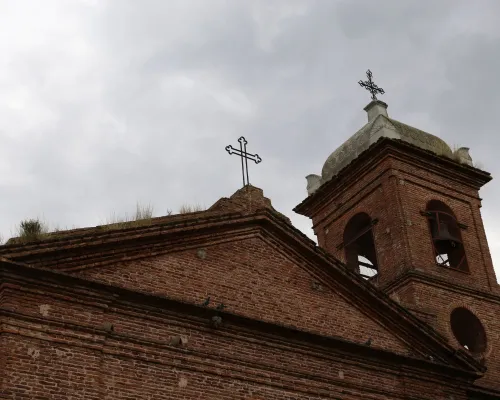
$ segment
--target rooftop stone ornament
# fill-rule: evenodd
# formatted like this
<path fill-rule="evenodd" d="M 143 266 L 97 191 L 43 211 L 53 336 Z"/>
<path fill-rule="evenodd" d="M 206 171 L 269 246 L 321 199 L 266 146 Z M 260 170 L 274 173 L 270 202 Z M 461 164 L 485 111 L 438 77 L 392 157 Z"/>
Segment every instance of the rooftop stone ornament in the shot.
<path fill-rule="evenodd" d="M 257 164 L 261 162 L 262 160 L 257 154 L 253 154 L 247 153 L 246 148 L 246 144 L 248 143 L 242 135 L 238 140 L 240 144 L 240 150 L 234 148 L 230 145 L 226 146 L 225 149 L 230 155 L 233 154 L 239 155 L 241 158 L 242 171 L 243 179 L 243 187 L 249 185 L 248 168 L 248 159 L 252 160 Z M 246 182 L 245 179 L 245 174 L 246 176 Z"/>
<path fill-rule="evenodd" d="M 373 101 L 377 100 L 376 93 L 383 94 L 386 92 L 383 89 L 378 87 L 372 80 L 372 72 L 369 70 L 367 70 L 366 74 L 368 78 L 368 80 L 364 82 L 360 80 L 358 83 L 359 83 L 359 85 L 363 87 L 371 93 L 371 97 Z"/>

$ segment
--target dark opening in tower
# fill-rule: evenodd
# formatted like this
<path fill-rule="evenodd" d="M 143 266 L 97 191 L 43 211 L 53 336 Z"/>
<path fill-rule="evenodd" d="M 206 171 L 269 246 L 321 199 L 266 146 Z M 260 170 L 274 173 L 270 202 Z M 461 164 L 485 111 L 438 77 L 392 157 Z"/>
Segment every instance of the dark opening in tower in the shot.
<path fill-rule="evenodd" d="M 453 268 L 468 272 L 468 266 L 461 235 L 461 231 L 455 216 L 451 209 L 445 204 L 437 200 L 432 200 L 427 204 L 426 214 L 428 218 L 430 230 L 436 263 L 440 266 Z"/>
<path fill-rule="evenodd" d="M 460 307 L 453 310 L 450 316 L 450 322 L 453 333 L 459 344 L 474 355 L 479 355 L 485 352 L 487 343 L 486 337 L 486 333 L 482 324 L 480 321 L 472 312 L 465 308 Z"/>
<path fill-rule="evenodd" d="M 371 278 L 378 274 L 378 266 L 375 245 L 372 230 L 374 223 L 367 213 L 359 213 L 352 217 L 346 226 L 344 231 L 343 240 L 347 263 L 348 267 L 357 272 L 366 279 Z"/>

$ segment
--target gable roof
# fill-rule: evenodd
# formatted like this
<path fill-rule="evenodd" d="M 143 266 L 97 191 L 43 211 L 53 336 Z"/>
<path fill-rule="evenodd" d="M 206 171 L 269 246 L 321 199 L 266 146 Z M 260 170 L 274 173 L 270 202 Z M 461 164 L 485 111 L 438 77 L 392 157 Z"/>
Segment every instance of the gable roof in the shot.
<path fill-rule="evenodd" d="M 267 236 L 280 243 L 300 258 L 310 273 L 327 284 L 342 286 L 357 303 L 361 305 L 397 335 L 412 343 L 420 357 L 431 356 L 440 364 L 478 376 L 486 369 L 464 351 L 455 351 L 440 334 L 355 273 L 347 269 L 344 264 L 319 247 L 302 233 L 292 226 L 288 219 L 275 211 L 260 189 L 248 186 L 236 192 L 230 199 L 220 199 L 208 211 L 158 219 L 148 226 L 105 231 L 94 228 L 73 231 L 67 235 L 34 243 L 9 245 L 0 247 L 0 256 L 11 261 L 24 263 L 41 270 L 67 272 L 105 265 L 127 260 L 139 259 L 191 247 L 197 247 L 210 241 L 223 238 L 229 240 L 251 230 L 265 232 Z"/>

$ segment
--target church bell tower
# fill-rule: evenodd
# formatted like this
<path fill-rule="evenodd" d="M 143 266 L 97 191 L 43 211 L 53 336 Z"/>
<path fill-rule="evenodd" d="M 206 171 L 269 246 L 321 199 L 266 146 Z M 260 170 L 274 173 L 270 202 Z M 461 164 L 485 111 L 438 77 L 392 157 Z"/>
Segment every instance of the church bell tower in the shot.
<path fill-rule="evenodd" d="M 308 197 L 293 210 L 310 218 L 320 246 L 344 262 L 346 267 L 359 274 L 446 337 L 458 348 L 469 352 L 488 367 L 487 375 L 478 382 L 481 386 L 500 389 L 500 290 L 493 267 L 480 211 L 481 205 L 480 188 L 492 179 L 490 174 L 475 167 L 467 148 L 463 147 L 454 151 L 440 138 L 390 118 L 387 111 L 387 104 L 377 99 L 376 94 L 384 92 L 372 82 L 372 73 L 368 71 L 368 81 L 359 83 L 371 92 L 372 100 L 365 108 L 369 122 L 330 155 L 324 164 L 320 175 L 311 174 L 306 177 Z"/>

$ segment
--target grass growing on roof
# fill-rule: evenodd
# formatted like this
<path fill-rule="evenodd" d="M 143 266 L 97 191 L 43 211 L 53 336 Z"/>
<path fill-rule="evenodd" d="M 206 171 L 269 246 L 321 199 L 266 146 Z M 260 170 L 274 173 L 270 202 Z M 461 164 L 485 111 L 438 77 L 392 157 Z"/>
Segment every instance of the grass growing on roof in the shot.
<path fill-rule="evenodd" d="M 205 211 L 205 208 L 198 204 L 192 205 L 187 204 L 183 204 L 180 208 L 179 213 L 180 214 L 192 213 L 193 212 Z"/>
<path fill-rule="evenodd" d="M 21 242 L 27 242 L 41 240 L 46 236 L 49 231 L 47 223 L 43 221 L 38 217 L 37 218 L 33 218 L 22 220 L 17 228 L 18 232 L 17 239 Z"/>
<path fill-rule="evenodd" d="M 111 215 L 101 227 L 101 228 L 106 229 L 120 229 L 134 227 L 145 226 L 150 225 L 153 217 L 153 208 L 150 204 L 146 205 L 142 205 L 137 202 L 135 214 L 129 217 L 126 213 L 124 217 L 119 217 L 112 213 Z"/>

